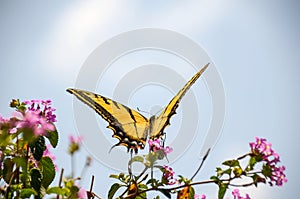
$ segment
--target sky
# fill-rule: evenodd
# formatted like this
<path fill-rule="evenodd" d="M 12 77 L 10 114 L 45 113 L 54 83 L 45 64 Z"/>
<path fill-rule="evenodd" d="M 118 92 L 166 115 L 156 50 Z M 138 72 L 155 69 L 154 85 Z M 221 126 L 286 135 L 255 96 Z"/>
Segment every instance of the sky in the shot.
<path fill-rule="evenodd" d="M 299 80 L 300 25 L 298 12 L 300 5 L 298 1 L 241 1 L 233 0 L 207 1 L 126 1 L 54 1 L 0 1 L 0 74 L 1 78 L 0 115 L 10 116 L 12 110 L 7 107 L 12 98 L 26 99 L 52 99 L 58 119 L 57 126 L 60 133 L 59 147 L 53 152 L 57 155 L 57 165 L 70 171 L 70 163 L 67 153 L 68 135 L 73 134 L 80 134 L 85 136 L 84 149 L 75 157 L 77 161 L 76 170 L 79 176 L 83 161 L 88 154 L 95 157 L 92 166 L 85 171 L 85 175 L 80 183 L 88 188 L 91 176 L 95 175 L 94 191 L 105 199 L 110 185 L 116 181 L 107 177 L 123 169 L 110 162 L 119 154 L 123 157 L 128 157 L 124 149 L 117 149 L 108 154 L 110 146 L 117 142 L 111 136 L 111 131 L 105 128 L 107 123 L 93 113 L 88 107 L 81 105 L 66 92 L 66 88 L 87 85 L 81 89 L 88 89 L 121 102 L 133 108 L 138 107 L 146 117 L 161 110 L 183 85 L 207 62 L 211 63 L 204 77 L 199 79 L 183 99 L 178 110 L 178 114 L 172 117 L 170 126 L 165 129 L 177 155 L 170 163 L 176 173 L 191 176 L 201 160 L 201 147 L 205 146 L 205 133 L 209 132 L 210 124 L 216 116 L 215 102 L 224 102 L 225 117 L 220 120 L 220 133 L 207 145 L 213 148 L 202 170 L 195 180 L 203 180 L 214 174 L 214 168 L 227 159 L 237 157 L 248 150 L 248 143 L 253 141 L 256 136 L 265 138 L 272 143 L 274 148 L 281 156 L 281 161 L 286 167 L 288 183 L 280 188 L 261 185 L 257 188 L 242 189 L 242 193 L 249 193 L 254 198 L 294 198 L 297 192 L 298 172 L 297 159 L 300 148 L 298 143 L 300 126 L 298 120 L 300 113 L 298 103 L 300 99 Z M 217 187 L 213 185 L 195 187 L 198 193 L 206 193 L 209 198 L 217 198 Z M 176 148 L 178 138 L 187 137 L 186 148 Z M 215 74 L 219 83 L 217 91 L 213 89 L 210 74 Z M 89 126 L 90 120 L 84 118 L 80 113 L 92 116 L 97 125 L 93 127 Z M 187 123 L 192 129 L 187 136 L 184 132 L 178 130 Z M 91 66 L 95 66 L 92 71 L 85 72 Z M 137 38 L 135 34 L 141 32 L 142 36 Z M 150 34 L 148 30 L 153 30 L 155 34 Z M 214 96 L 215 91 L 221 96 Z M 208 133 L 208 137 L 216 136 Z M 222 111 L 218 112 L 222 116 Z"/>

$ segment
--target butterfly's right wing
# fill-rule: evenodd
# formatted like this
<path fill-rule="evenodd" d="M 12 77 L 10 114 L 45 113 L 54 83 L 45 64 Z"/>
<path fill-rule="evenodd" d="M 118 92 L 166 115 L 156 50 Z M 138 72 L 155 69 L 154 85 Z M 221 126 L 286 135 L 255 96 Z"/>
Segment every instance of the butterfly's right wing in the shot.
<path fill-rule="evenodd" d="M 128 150 L 132 149 L 136 151 L 136 153 L 138 149 L 143 149 L 146 141 L 149 124 L 148 119 L 136 111 L 122 104 L 105 97 L 85 90 L 73 89 L 69 88 L 67 91 L 76 96 L 80 100 L 89 106 L 93 109 L 103 118 L 109 123 L 108 127 L 114 131 L 113 137 L 119 139 L 119 143 L 114 146 L 120 146 L 118 145 L 126 146 Z"/>
<path fill-rule="evenodd" d="M 169 103 L 162 111 L 160 115 L 158 116 L 154 116 L 150 118 L 151 128 L 150 137 L 151 139 L 159 137 L 161 137 L 163 134 L 164 129 L 170 124 L 170 119 L 175 113 L 176 115 L 176 110 L 179 105 L 179 103 L 182 98 L 189 89 L 196 81 L 202 74 L 205 71 L 209 64 L 206 64 L 203 68 L 194 75 L 186 84 Z"/>

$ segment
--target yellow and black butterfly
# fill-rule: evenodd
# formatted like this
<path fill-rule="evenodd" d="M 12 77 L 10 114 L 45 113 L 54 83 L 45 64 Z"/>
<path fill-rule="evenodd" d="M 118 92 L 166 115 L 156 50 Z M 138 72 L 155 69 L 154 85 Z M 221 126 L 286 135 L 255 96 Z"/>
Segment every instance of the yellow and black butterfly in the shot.
<path fill-rule="evenodd" d="M 194 75 L 169 103 L 162 111 L 158 116 L 154 115 L 149 118 L 144 117 L 142 114 L 122 104 L 100 95 L 87 91 L 76 89 L 71 88 L 67 89 L 68 92 L 74 95 L 80 100 L 85 103 L 93 109 L 104 119 L 110 124 L 106 127 L 111 129 L 115 132 L 112 137 L 119 139 L 119 142 L 115 146 L 126 146 L 128 150 L 133 150 L 137 153 L 139 149 L 144 149 L 147 138 L 153 139 L 162 137 L 164 133 L 164 129 L 170 124 L 169 122 L 172 115 L 174 115 L 181 99 L 187 91 L 201 75 L 210 64 L 206 64 L 201 70 Z"/>

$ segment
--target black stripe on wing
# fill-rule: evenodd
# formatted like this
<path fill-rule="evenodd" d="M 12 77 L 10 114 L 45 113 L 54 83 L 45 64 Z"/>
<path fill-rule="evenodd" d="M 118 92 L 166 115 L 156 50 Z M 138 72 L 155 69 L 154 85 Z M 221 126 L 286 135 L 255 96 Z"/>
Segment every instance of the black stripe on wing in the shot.
<path fill-rule="evenodd" d="M 110 113 L 104 108 L 99 104 L 94 101 L 93 98 L 101 98 L 107 105 L 111 105 L 110 104 L 106 97 L 82 90 L 74 89 L 70 89 L 70 88 L 66 91 L 74 95 L 80 100 L 86 104 L 98 113 L 104 119 L 110 123 L 115 123 L 121 126 L 121 125 L 116 118 L 113 117 L 111 113 Z M 94 96 L 91 96 L 92 95 Z"/>

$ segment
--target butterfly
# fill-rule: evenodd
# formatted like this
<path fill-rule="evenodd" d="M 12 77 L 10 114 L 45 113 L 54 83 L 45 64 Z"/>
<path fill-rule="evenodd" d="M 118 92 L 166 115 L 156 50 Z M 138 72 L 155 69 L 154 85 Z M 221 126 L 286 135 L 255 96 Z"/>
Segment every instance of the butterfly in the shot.
<path fill-rule="evenodd" d="M 119 146 L 123 146 L 127 147 L 127 150 L 132 152 L 134 150 L 136 154 L 139 149 L 144 149 L 146 142 L 147 138 L 151 139 L 160 138 L 164 135 L 164 130 L 170 123 L 170 118 L 175 114 L 180 101 L 185 94 L 189 89 L 208 67 L 209 63 L 208 63 L 188 81 L 184 87 L 177 93 L 169 103 L 161 112 L 159 115 L 154 115 L 149 118 L 147 118 L 140 113 L 124 105 L 113 100 L 98 94 L 84 90 L 69 88 L 66 91 L 76 96 L 80 100 L 89 106 L 93 109 L 105 120 L 110 124 L 106 127 L 113 130 L 113 134 L 112 137 L 116 138 L 120 141 L 112 147 Z"/>

